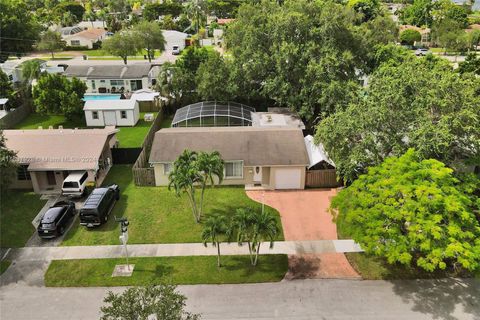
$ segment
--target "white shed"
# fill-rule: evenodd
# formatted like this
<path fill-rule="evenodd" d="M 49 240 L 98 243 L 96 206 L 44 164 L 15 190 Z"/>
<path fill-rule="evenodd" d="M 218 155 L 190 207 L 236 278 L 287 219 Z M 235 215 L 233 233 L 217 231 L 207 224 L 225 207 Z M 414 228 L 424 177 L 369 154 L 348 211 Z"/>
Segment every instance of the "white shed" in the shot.
<path fill-rule="evenodd" d="M 85 113 L 85 117 L 87 126 L 99 127 L 106 126 L 135 126 L 139 119 L 139 105 L 137 101 L 132 99 L 122 99 L 118 100 L 88 100 L 86 101 L 83 109 Z"/>

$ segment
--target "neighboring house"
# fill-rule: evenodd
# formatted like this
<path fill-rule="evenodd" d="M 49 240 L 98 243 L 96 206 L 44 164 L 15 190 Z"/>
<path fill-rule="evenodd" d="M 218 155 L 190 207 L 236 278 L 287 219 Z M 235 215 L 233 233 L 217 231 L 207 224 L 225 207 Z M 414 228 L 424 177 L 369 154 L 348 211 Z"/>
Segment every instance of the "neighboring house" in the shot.
<path fill-rule="evenodd" d="M 0 98 L 0 119 L 7 115 L 8 112 L 6 104 L 7 104 L 8 100 L 8 98 Z"/>
<path fill-rule="evenodd" d="M 0 69 L 7 75 L 10 80 L 14 83 L 22 82 L 23 78 L 22 73 L 22 65 L 26 60 L 8 60 L 4 63 L 0 64 Z M 42 72 L 45 71 L 51 73 L 52 73 L 49 67 L 47 67 L 47 62 L 43 60 L 39 59 L 33 59 L 40 62 L 40 67 Z"/>
<path fill-rule="evenodd" d="M 401 25 L 399 28 L 400 33 L 408 29 L 409 30 L 413 30 L 418 31 L 421 35 L 421 41 L 414 44 L 429 47 L 431 44 L 431 29 L 429 28 L 421 28 L 416 26 L 410 25 Z"/>
<path fill-rule="evenodd" d="M 60 32 L 59 30 L 62 39 L 65 40 L 69 37 L 83 31 L 84 29 L 84 28 L 77 26 L 74 26 L 70 27 L 65 27 L 60 29 Z"/>
<path fill-rule="evenodd" d="M 480 0 L 475 0 L 472 6 L 472 11 L 480 11 Z"/>
<path fill-rule="evenodd" d="M 87 86 L 87 93 L 115 93 L 130 92 L 148 88 L 155 84 L 156 78 L 158 74 L 158 66 L 146 63 L 139 63 L 128 65 L 101 65 L 85 66 L 77 65 L 68 66 L 64 73 L 65 76 L 78 78 L 84 81 Z"/>
<path fill-rule="evenodd" d="M 94 29 L 89 29 L 76 33 L 72 35 L 65 36 L 64 39 L 67 45 L 73 47 L 86 47 L 89 49 L 93 49 L 95 43 L 103 41 L 107 36 L 107 31 L 102 28 L 98 28 Z"/>
<path fill-rule="evenodd" d="M 121 99 L 119 100 L 87 100 L 83 108 L 85 115 L 87 126 L 99 127 L 100 126 L 135 126 L 139 119 L 139 103 L 134 99 Z"/>
<path fill-rule="evenodd" d="M 225 19 L 218 19 L 217 22 L 219 25 L 226 25 L 236 20 L 232 18 L 227 18 Z"/>
<path fill-rule="evenodd" d="M 107 127 L 103 129 L 61 129 L 7 130 L 3 131 L 6 141 L 6 147 L 16 152 L 18 165 L 17 174 L 12 184 L 12 188 L 23 189 L 31 189 L 40 194 L 47 193 L 56 194 L 60 193 L 63 181 L 71 171 L 85 171 L 89 173 L 88 180 L 93 181 L 99 187 L 112 165 L 112 158 L 111 149 L 117 145 L 116 133 L 119 131 L 113 127 Z"/>
<path fill-rule="evenodd" d="M 163 35 L 165 40 L 165 51 L 167 52 L 171 52 L 174 46 L 178 46 L 180 50 L 180 51 L 184 49 L 186 45 L 186 39 L 188 38 L 188 34 L 174 30 L 162 30 Z"/>
<path fill-rule="evenodd" d="M 248 188 L 277 189 L 304 189 L 306 170 L 310 163 L 301 129 L 289 127 L 277 127 L 271 128 L 246 126 L 248 127 L 209 127 L 171 128 L 158 130 L 155 135 L 149 161 L 155 172 L 155 185 L 160 186 L 168 186 L 168 175 L 172 169 L 172 164 L 185 149 L 197 151 L 219 151 L 225 162 L 224 185 L 244 185 Z"/>

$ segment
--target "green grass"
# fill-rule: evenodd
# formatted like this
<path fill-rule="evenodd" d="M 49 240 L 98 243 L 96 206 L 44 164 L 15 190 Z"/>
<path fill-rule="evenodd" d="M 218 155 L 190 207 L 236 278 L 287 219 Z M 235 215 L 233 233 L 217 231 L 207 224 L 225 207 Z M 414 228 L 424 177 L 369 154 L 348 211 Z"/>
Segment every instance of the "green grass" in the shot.
<path fill-rule="evenodd" d="M 7 270 L 11 263 L 11 261 L 7 260 L 4 260 L 0 261 L 0 275 L 4 273 Z"/>
<path fill-rule="evenodd" d="M 244 283 L 277 282 L 282 280 L 288 268 L 288 259 L 286 255 L 264 255 L 259 258 L 258 266 L 252 267 L 248 256 L 221 256 L 222 267 L 217 268 L 217 256 L 162 257 L 158 258 L 131 258 L 128 263 L 135 264 L 133 275 L 129 277 L 111 277 L 115 264 L 125 264 L 125 259 L 60 260 L 52 261 L 45 275 L 45 284 L 49 287 L 123 286 L 142 285 L 166 283 L 179 284 L 229 284 Z"/>
<path fill-rule="evenodd" d="M 35 229 L 31 222 L 45 204 L 47 201 L 40 200 L 40 196 L 32 192 L 13 190 L 9 190 L 7 194 L 1 196 L 0 201 L 0 247 L 23 247 L 25 244 L 35 231 Z"/>
<path fill-rule="evenodd" d="M 144 121 L 144 113 L 140 113 L 140 119 L 134 127 L 116 127 L 121 131 L 117 133 L 117 137 L 120 143 L 120 148 L 130 148 L 141 147 L 142 144 L 153 122 L 148 122 Z"/>
<path fill-rule="evenodd" d="M 112 168 L 107 177 L 105 184 L 118 183 L 121 189 L 121 198 L 115 207 L 108 222 L 99 228 L 89 229 L 79 226 L 77 220 L 61 245 L 67 246 L 80 245 L 109 245 L 118 244 L 119 228 L 118 224 L 114 221 L 113 216 L 123 216 L 128 217 L 130 223 L 129 230 L 129 243 L 178 243 L 201 242 L 202 223 L 196 224 L 192 215 L 190 205 L 186 196 L 177 197 L 173 191 L 169 191 L 166 187 L 136 187 L 132 180 L 131 166 L 125 165 L 117 165 Z M 232 215 L 238 207 L 251 207 L 261 211 L 261 204 L 254 201 L 247 197 L 243 186 L 239 187 L 218 187 L 206 189 L 204 211 L 205 215 L 214 214 Z M 281 225 L 278 211 L 266 206 L 266 210 L 275 214 L 277 218 L 278 225 L 281 231 Z M 283 240 L 283 233 L 279 233 L 277 240 Z"/>
<path fill-rule="evenodd" d="M 62 115 L 44 115 L 36 113 L 31 113 L 28 117 L 21 122 L 15 126 L 15 129 L 36 129 L 41 125 L 44 129 L 48 129 L 50 125 L 57 129 L 60 124 L 65 128 L 83 128 L 87 126 L 83 117 L 72 120 L 68 120 Z"/>
<path fill-rule="evenodd" d="M 160 125 L 160 128 L 170 128 L 173 120 L 174 115 L 164 115 L 164 119 L 162 121 Z"/>
<path fill-rule="evenodd" d="M 398 263 L 394 264 L 389 264 L 384 258 L 366 254 L 367 253 L 345 253 L 346 256 L 349 262 L 356 271 L 361 275 L 363 279 L 372 280 L 389 280 L 412 279 L 433 279 L 449 277 L 472 277 L 472 274 L 465 272 L 456 272 L 452 270 L 439 271 L 431 273 L 419 267 L 407 266 Z M 348 232 L 348 227 L 343 216 L 339 215 L 337 222 L 337 230 L 339 239 L 352 239 Z"/>
<path fill-rule="evenodd" d="M 81 51 L 81 53 L 90 57 L 112 57 L 112 54 L 111 54 L 107 52 L 102 49 L 98 49 L 94 50 L 87 50 Z M 140 57 L 143 59 L 144 57 L 142 56 L 147 54 L 146 50 L 143 50 L 139 53 L 137 53 L 136 57 Z M 155 50 L 155 57 L 157 57 L 160 55 L 160 51 L 159 50 Z"/>

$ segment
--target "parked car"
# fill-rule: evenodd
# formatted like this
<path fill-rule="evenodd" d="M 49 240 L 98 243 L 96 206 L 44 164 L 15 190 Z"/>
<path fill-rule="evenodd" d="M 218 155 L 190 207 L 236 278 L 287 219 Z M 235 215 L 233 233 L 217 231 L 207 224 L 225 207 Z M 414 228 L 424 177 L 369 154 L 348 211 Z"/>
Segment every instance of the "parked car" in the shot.
<path fill-rule="evenodd" d="M 68 175 L 65 179 L 62 186 L 62 194 L 66 196 L 81 196 L 85 194 L 88 175 L 88 172 L 84 171 L 78 172 L 73 172 Z"/>
<path fill-rule="evenodd" d="M 118 185 L 115 184 L 108 187 L 94 189 L 85 202 L 83 206 L 80 210 L 79 216 L 80 220 L 80 224 L 87 227 L 91 227 L 98 226 L 108 221 L 108 217 L 110 214 L 115 204 L 120 198 L 120 189 Z"/>
<path fill-rule="evenodd" d="M 176 45 L 172 47 L 172 54 L 175 55 L 179 55 L 181 52 L 181 50 L 179 46 Z"/>
<path fill-rule="evenodd" d="M 416 56 L 425 56 L 430 53 L 428 49 L 424 48 L 420 48 L 416 50 L 415 53 Z"/>
<path fill-rule="evenodd" d="M 75 206 L 74 202 L 70 201 L 59 201 L 49 208 L 42 217 L 40 222 L 37 228 L 38 235 L 42 238 L 54 238 L 64 233 L 70 220 L 76 213 Z"/>

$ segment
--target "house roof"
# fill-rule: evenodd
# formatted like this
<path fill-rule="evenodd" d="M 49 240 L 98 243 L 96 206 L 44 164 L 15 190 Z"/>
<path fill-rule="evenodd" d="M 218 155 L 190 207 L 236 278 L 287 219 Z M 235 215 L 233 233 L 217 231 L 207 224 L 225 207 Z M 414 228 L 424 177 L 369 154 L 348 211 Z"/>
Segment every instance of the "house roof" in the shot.
<path fill-rule="evenodd" d="M 90 79 L 140 79 L 148 76 L 150 69 L 151 71 L 152 66 L 151 64 L 139 63 L 140 64 L 124 65 L 104 65 L 84 66 L 76 65 L 68 66 L 64 73 L 65 76 L 70 77 L 80 77 Z"/>
<path fill-rule="evenodd" d="M 0 105 L 3 105 L 7 103 L 8 102 L 8 98 L 0 98 Z"/>
<path fill-rule="evenodd" d="M 154 101 L 156 97 L 157 97 L 161 94 L 158 92 L 156 92 L 150 89 L 141 89 L 136 91 L 131 95 L 130 99 L 132 99 L 138 101 Z"/>
<path fill-rule="evenodd" d="M 309 166 L 309 161 L 301 129 L 291 128 L 266 128 L 244 127 L 193 127 L 189 128 L 170 128 L 158 130 L 155 135 L 149 161 L 151 163 L 167 163 L 172 162 L 186 149 L 197 151 L 219 151 L 225 161 L 243 160 L 245 166 L 270 165 L 294 165 Z"/>
<path fill-rule="evenodd" d="M 22 164 L 28 164 L 28 171 L 61 170 L 96 170 L 98 166 L 98 162 L 108 137 L 119 131 L 113 127 L 106 127 L 103 129 L 44 129 L 22 130 L 3 130 L 6 141 L 6 147 L 17 152 L 17 161 Z"/>
<path fill-rule="evenodd" d="M 324 148 L 323 144 L 315 144 L 313 136 L 309 135 L 304 138 L 304 139 L 307 152 L 310 164 L 309 164 L 308 168 L 310 168 L 323 161 L 324 161 L 331 165 L 335 168 L 335 166 L 334 162 L 330 159 L 327 153 Z"/>
<path fill-rule="evenodd" d="M 69 36 L 69 39 L 73 38 L 77 38 L 79 37 L 90 40 L 95 40 L 105 35 L 107 32 L 105 29 L 97 28 L 93 29 L 87 29 Z"/>
<path fill-rule="evenodd" d="M 91 110 L 89 111 L 104 110 L 133 110 L 138 102 L 132 99 L 121 99 L 117 100 L 113 99 L 111 100 L 89 100 L 85 101 L 85 104 L 83 109 L 84 111 Z"/>

